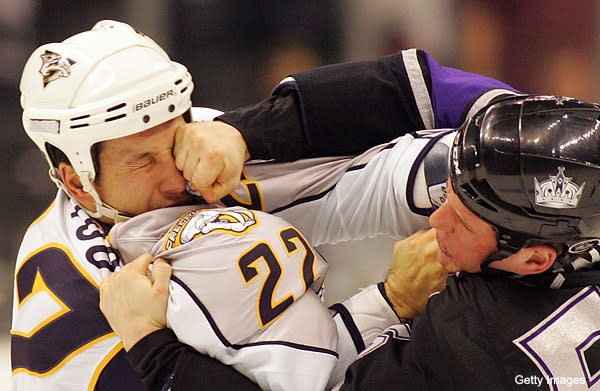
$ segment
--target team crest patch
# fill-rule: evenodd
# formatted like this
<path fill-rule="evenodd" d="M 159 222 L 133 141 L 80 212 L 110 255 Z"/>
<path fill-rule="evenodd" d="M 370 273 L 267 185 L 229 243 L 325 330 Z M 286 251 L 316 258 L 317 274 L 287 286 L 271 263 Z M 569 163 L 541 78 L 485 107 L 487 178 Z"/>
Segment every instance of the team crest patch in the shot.
<path fill-rule="evenodd" d="M 554 176 L 549 175 L 549 179 L 540 182 L 534 176 L 535 194 L 535 204 L 546 207 L 555 208 L 576 208 L 580 199 L 586 183 L 579 185 L 573 182 L 571 177 L 566 177 L 564 174 L 565 167 L 558 167 L 558 174 Z"/>
<path fill-rule="evenodd" d="M 47 50 L 41 55 L 42 63 L 39 73 L 42 75 L 44 87 L 51 82 L 63 77 L 68 77 L 71 72 L 70 67 L 77 62 L 52 51 Z"/>
<path fill-rule="evenodd" d="M 244 210 L 204 209 L 206 210 L 196 210 L 188 213 L 179 219 L 175 225 L 168 232 L 165 239 L 165 250 L 167 250 L 187 243 L 197 238 L 213 232 L 222 232 L 237 235 L 243 234 L 250 229 L 257 225 L 258 221 L 253 211 Z"/>

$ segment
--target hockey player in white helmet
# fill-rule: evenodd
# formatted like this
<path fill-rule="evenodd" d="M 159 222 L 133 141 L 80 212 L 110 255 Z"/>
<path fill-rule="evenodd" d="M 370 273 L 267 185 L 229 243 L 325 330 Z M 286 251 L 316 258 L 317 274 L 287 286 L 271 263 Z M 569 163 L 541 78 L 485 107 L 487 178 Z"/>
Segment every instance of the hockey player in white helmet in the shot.
<path fill-rule="evenodd" d="M 62 42 L 43 45 L 32 54 L 24 69 L 21 84 L 24 129 L 45 156 L 50 166 L 50 176 L 59 188 L 56 198 L 47 211 L 29 227 L 22 242 L 16 265 L 11 348 L 12 390 L 142 390 L 143 384 L 126 360 L 123 346 L 98 308 L 98 286 L 103 279 L 117 270 L 122 260 L 106 239 L 107 230 L 114 224 L 149 211 L 192 202 L 182 172 L 178 170 L 173 153 L 177 128 L 185 122 L 183 117 L 191 108 L 192 80 L 185 67 L 173 61 L 151 40 L 123 23 L 103 20 L 90 30 L 76 35 Z M 335 322 L 321 303 L 315 302 L 314 310 L 326 315 L 329 332 L 317 337 L 325 341 L 330 353 L 316 352 L 334 359 L 326 366 L 317 366 L 326 375 L 318 375 L 323 387 L 336 357 L 338 327 L 346 336 L 351 357 L 356 356 L 355 339 L 347 327 L 360 332 L 362 328 L 347 319 Z M 397 319 L 382 293 L 374 287 L 353 302 L 356 309 L 362 307 L 375 311 L 364 328 L 369 334 Z M 243 384 L 256 387 L 242 375 L 206 356 L 207 372 L 229 375 L 209 377 L 214 382 L 229 380 L 240 390 Z M 225 268 L 238 267 L 234 261 L 248 248 L 239 248 L 239 241 L 225 241 L 222 248 Z M 262 239 L 260 228 L 243 234 L 258 243 Z M 265 374 L 253 379 L 267 379 L 264 384 L 278 384 L 269 381 L 269 365 L 264 365 Z M 270 219 L 280 220 L 264 214 L 260 222 L 263 227 L 271 227 Z M 285 292 L 291 281 L 289 272 L 287 285 L 278 284 L 278 291 Z M 264 361 L 247 361 L 255 367 Z M 295 280 L 307 277 L 301 271 Z M 294 293 L 295 300 L 299 300 L 302 293 Z M 226 313 L 231 309 L 224 305 L 221 310 Z M 297 349 L 294 344 L 284 350 Z M 184 289 L 179 292 L 184 295 L 190 293 Z"/>
<path fill-rule="evenodd" d="M 126 24 L 113 21 L 101 21 L 90 30 L 75 35 L 62 42 L 45 44 L 34 51 L 24 68 L 20 87 L 24 130 L 41 150 L 50 165 L 50 177 L 60 188 L 52 205 L 26 232 L 18 255 L 15 277 L 11 356 L 13 373 L 12 390 L 143 389 L 142 383 L 125 360 L 119 341 L 98 309 L 98 287 L 103 278 L 113 272 L 118 264 L 118 257 L 104 239 L 107 226 L 150 209 L 189 202 L 190 197 L 185 191 L 185 181 L 175 166 L 171 152 L 176 128 L 184 122 L 183 115 L 191 109 L 192 79 L 186 68 L 170 59 L 156 43 Z"/>

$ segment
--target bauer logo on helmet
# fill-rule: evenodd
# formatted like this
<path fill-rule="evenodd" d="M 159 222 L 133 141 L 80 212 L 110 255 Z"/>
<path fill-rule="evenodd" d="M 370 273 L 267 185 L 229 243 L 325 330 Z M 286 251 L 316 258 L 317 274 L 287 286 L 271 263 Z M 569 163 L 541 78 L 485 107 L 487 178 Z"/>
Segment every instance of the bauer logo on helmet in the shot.
<path fill-rule="evenodd" d="M 176 96 L 175 95 L 175 91 L 174 89 L 170 89 L 155 96 L 151 98 L 146 99 L 134 105 L 134 111 L 138 111 L 142 109 L 164 100 L 170 97 Z"/>

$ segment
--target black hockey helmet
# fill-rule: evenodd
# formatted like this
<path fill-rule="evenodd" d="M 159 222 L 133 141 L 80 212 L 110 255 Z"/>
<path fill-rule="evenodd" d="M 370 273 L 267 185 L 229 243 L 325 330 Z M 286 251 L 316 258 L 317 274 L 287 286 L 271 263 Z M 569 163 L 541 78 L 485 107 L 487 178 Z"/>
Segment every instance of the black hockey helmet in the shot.
<path fill-rule="evenodd" d="M 497 231 L 499 258 L 516 252 L 531 240 L 562 245 L 562 256 L 581 253 L 600 243 L 600 161 L 600 109 L 598 105 L 558 96 L 525 96 L 521 95 L 500 100 L 481 110 L 459 129 L 450 156 L 450 177 L 454 191 L 469 210 L 492 225 Z"/>

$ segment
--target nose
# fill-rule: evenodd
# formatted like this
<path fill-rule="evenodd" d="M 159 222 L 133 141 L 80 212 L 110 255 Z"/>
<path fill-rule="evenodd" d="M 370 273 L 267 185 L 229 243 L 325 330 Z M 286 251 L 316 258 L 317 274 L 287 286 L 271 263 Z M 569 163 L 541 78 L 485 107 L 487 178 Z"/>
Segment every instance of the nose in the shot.
<path fill-rule="evenodd" d="M 450 229 L 452 225 L 448 221 L 450 211 L 449 210 L 450 207 L 447 204 L 447 202 L 443 202 L 429 217 L 429 223 L 431 227 L 439 231 L 446 230 L 446 231 Z"/>
<path fill-rule="evenodd" d="M 173 159 L 169 162 L 165 162 L 160 169 L 161 174 L 161 178 L 158 189 L 161 193 L 170 194 L 176 194 L 185 192 L 186 184 L 185 178 L 183 176 L 182 172 L 178 170 Z"/>

